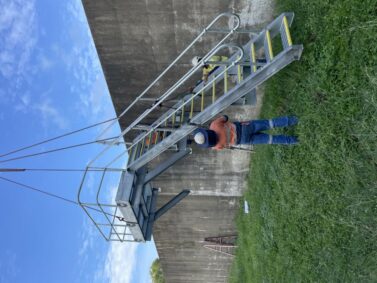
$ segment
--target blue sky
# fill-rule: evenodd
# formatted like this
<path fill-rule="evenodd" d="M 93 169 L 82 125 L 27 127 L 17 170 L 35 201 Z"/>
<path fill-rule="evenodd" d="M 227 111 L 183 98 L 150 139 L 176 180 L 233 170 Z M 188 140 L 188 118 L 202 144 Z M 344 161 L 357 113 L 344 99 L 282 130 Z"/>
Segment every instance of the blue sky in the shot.
<path fill-rule="evenodd" d="M 73 130 L 114 117 L 115 114 L 80 0 L 51 1 L 47 0 L 0 0 L 0 119 L 1 141 L 0 154 Z M 157 255 L 154 244 L 107 243 L 99 234 L 80 208 L 58 200 L 47 198 L 38 194 L 20 189 L 16 186 L 0 180 L 1 213 L 0 220 L 0 282 L 133 282 L 138 283 L 149 282 L 149 266 Z M 104 146 L 98 145 L 11 162 L 0 162 L 0 168 L 83 168 Z M 0 176 L 8 178 L 58 194 L 70 199 L 75 200 L 82 173 L 67 173 L 25 172 L 21 173 L 0 173 Z M 18 155 L 94 140 L 101 129 L 93 129 L 74 136 L 23 152 Z M 117 125 L 112 130 L 112 134 L 120 132 Z M 112 153 L 122 150 L 120 146 L 113 149 Z"/>

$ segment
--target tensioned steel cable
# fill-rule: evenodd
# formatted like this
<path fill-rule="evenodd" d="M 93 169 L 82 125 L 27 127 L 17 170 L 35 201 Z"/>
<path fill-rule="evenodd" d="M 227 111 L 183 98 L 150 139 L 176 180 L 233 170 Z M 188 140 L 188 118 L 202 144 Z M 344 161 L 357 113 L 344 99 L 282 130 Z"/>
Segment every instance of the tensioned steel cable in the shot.
<path fill-rule="evenodd" d="M 110 122 L 119 118 L 116 118 L 118 117 L 110 119 L 104 121 L 93 124 L 80 129 L 69 132 L 43 141 L 32 144 L 28 146 L 22 147 L 0 155 L 0 158 L 28 149 L 32 148 L 36 146 L 44 144 L 49 142 L 55 140 L 74 134 L 91 128 Z"/>
<path fill-rule="evenodd" d="M 21 156 L 8 159 L 4 160 L 0 160 L 0 163 L 10 162 L 11 161 L 23 159 L 32 157 L 60 151 L 69 149 L 79 147 L 96 143 L 100 142 L 114 139 L 118 137 L 119 136 L 116 136 L 108 138 L 99 140 L 98 140 L 82 143 L 68 146 L 59 148 L 51 149 L 53 150 L 48 150 L 31 154 Z"/>
<path fill-rule="evenodd" d="M 116 117 L 114 118 L 113 118 L 84 127 L 58 136 L 41 141 L 33 144 L 16 149 L 3 154 L 0 154 L 0 158 L 8 156 L 15 153 L 41 145 L 52 141 L 72 135 L 103 124 L 119 119 Z M 9 160 L 0 161 L 1 162 L 5 162 L 13 160 L 14 159 L 7 159 Z M 171 108 L 173 107 L 162 106 L 161 107 L 167 108 Z M 100 141 L 104 141 L 108 139 L 100 139 L 102 140 L 97 140 Z M 144 106 L 150 107 L 149 103 L 148 105 L 144 104 Z"/>
<path fill-rule="evenodd" d="M 7 182 L 18 185 L 19 186 L 25 189 L 27 189 L 41 194 L 49 197 L 54 198 L 73 204 L 80 206 L 81 205 L 77 202 L 67 198 L 59 196 L 60 195 L 55 194 L 36 188 L 19 182 L 3 177 L 0 176 L 0 179 Z M 119 221 L 123 221 L 123 217 L 119 216 L 109 213 L 105 212 L 90 206 L 84 206 L 87 208 L 107 215 L 112 217 L 116 217 Z"/>
<path fill-rule="evenodd" d="M 87 172 L 85 171 L 100 172 L 106 171 L 113 172 L 111 171 L 120 172 L 125 171 L 125 169 L 117 168 L 101 168 L 91 167 L 93 168 L 84 169 L 80 169 L 60 168 L 0 168 L 0 172 L 8 172 L 6 173 L 19 172 L 34 171 L 43 172 Z"/>
<path fill-rule="evenodd" d="M 41 141 L 33 144 L 16 149 L 3 154 L 0 154 L 0 158 L 5 157 L 12 154 L 41 145 L 64 137 L 75 134 L 100 125 L 119 119 L 116 117 L 114 118 L 113 118 L 84 127 L 58 136 Z M 148 105 L 144 104 L 144 106 L 150 106 L 148 103 Z M 163 106 L 162 107 L 168 108 L 170 107 Z"/>

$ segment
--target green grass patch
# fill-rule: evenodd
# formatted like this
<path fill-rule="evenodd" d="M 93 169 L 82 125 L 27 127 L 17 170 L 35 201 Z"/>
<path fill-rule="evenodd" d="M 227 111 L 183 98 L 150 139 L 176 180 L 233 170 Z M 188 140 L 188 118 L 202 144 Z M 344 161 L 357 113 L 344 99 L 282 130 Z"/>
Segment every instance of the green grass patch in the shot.
<path fill-rule="evenodd" d="M 277 0 L 277 14 L 283 11 L 295 11 L 295 19 L 291 30 L 294 43 L 304 43 L 304 51 L 300 61 L 294 63 L 267 82 L 262 117 L 266 118 L 287 114 L 296 114 L 301 120 L 295 129 L 287 129 L 282 132 L 297 134 L 300 139 L 300 145 L 295 147 L 271 146 L 259 146 L 252 157 L 248 191 L 244 194 L 250 205 L 250 212 L 247 216 L 240 211 L 237 221 L 239 237 L 237 254 L 230 275 L 230 282 L 377 282 L 377 38 L 377 1 L 341 0 Z"/>

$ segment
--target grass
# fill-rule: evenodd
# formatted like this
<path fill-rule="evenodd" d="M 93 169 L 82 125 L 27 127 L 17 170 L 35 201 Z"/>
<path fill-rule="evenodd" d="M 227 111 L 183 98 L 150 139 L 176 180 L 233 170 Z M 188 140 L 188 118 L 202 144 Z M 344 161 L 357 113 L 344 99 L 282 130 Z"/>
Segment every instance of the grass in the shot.
<path fill-rule="evenodd" d="M 239 237 L 237 254 L 230 275 L 230 282 L 377 282 L 377 42 L 377 1 L 343 0 L 277 0 L 277 14 L 283 11 L 294 11 L 296 16 L 292 28 L 293 43 L 303 43 L 305 48 L 301 60 L 294 63 L 267 82 L 262 117 L 266 118 L 286 114 L 296 114 L 300 119 L 300 124 L 294 129 L 287 129 L 283 132 L 299 135 L 301 145 L 294 147 L 272 146 L 259 146 L 252 158 L 248 189 L 244 196 L 250 204 L 250 214 L 240 212 L 237 221 Z"/>

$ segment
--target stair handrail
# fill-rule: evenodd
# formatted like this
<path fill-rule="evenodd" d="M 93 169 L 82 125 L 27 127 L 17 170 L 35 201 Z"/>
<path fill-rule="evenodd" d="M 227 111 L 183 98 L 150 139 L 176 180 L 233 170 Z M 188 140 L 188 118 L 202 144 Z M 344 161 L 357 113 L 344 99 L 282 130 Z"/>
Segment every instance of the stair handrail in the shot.
<path fill-rule="evenodd" d="M 151 133 L 172 116 L 181 108 L 185 106 L 199 95 L 203 91 L 211 87 L 212 83 L 222 76 L 228 70 L 236 65 L 243 57 L 244 53 L 243 48 L 237 45 L 231 44 L 223 44 L 216 50 L 210 54 L 207 54 L 206 58 L 211 58 L 215 54 L 222 48 L 234 48 L 239 50 L 234 54 L 238 57 L 233 61 L 214 77 L 206 84 L 201 87 L 195 94 L 193 94 L 191 98 L 187 100 L 176 109 L 167 115 L 162 119 L 156 123 L 155 121 L 152 125 L 148 131 L 137 136 L 130 146 L 129 144 L 128 150 L 130 150 L 143 139 Z M 118 160 L 122 156 L 128 151 L 126 150 L 117 156 L 107 164 L 106 163 L 105 168 L 109 166 Z M 234 56 L 231 56 L 230 60 Z M 203 60 L 203 66 L 205 63 Z M 127 167 L 128 169 L 128 164 Z"/>
<path fill-rule="evenodd" d="M 200 68 L 207 62 L 207 60 L 217 53 L 218 50 L 222 48 L 221 45 L 229 36 L 233 34 L 239 25 L 241 21 L 238 21 L 236 27 L 230 30 L 230 32 L 225 36 L 207 53 L 197 65 L 192 67 L 188 72 L 163 94 L 151 108 L 147 109 L 133 122 L 114 139 L 111 142 L 108 146 L 104 149 L 93 159 L 89 162 L 88 166 L 90 166 L 101 156 L 112 147 L 115 143 L 119 141 L 119 139 L 127 133 L 151 112 L 157 107 L 169 96 L 189 78 Z M 126 109 L 128 109 L 137 102 L 137 100 L 141 98 L 140 96 Z M 230 14 L 235 16 L 239 19 L 238 15 L 234 14 Z M 217 18 L 221 15 L 230 13 L 222 13 Z M 120 117 L 113 121 L 116 122 Z M 215 23 L 213 21 L 211 24 Z M 100 136 L 104 133 L 103 132 Z"/>
<path fill-rule="evenodd" d="M 202 31 L 176 58 L 169 66 L 165 68 L 165 69 L 137 98 L 117 117 L 117 119 L 112 122 L 98 135 L 97 139 L 99 139 L 122 117 L 150 90 L 175 64 L 176 62 L 180 60 L 187 51 L 209 31 L 209 30 L 220 18 L 225 17 L 231 18 L 234 17 L 236 21 L 233 24 L 233 28 L 228 31 L 226 38 L 231 34 L 238 29 L 241 23 L 240 17 L 236 13 L 225 12 L 220 14 L 208 25 Z"/>

